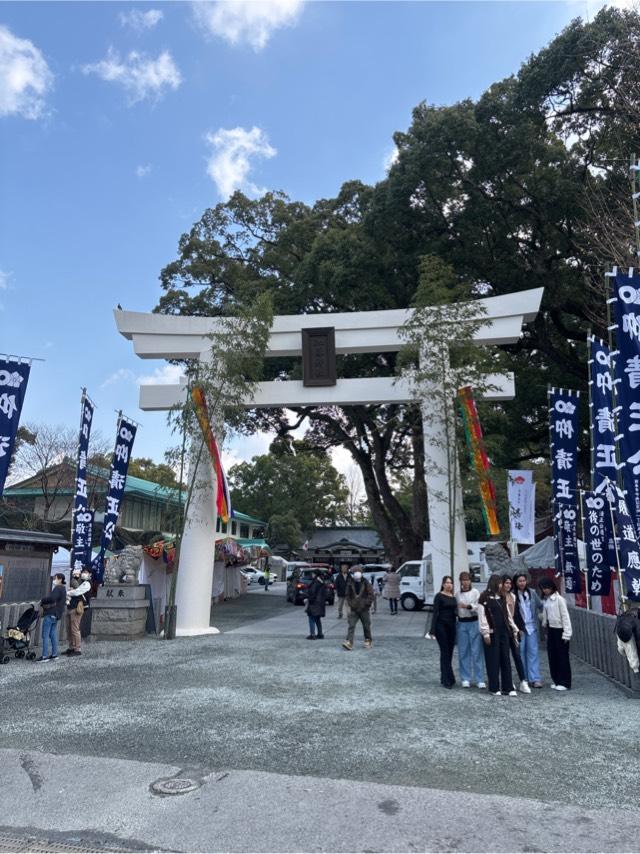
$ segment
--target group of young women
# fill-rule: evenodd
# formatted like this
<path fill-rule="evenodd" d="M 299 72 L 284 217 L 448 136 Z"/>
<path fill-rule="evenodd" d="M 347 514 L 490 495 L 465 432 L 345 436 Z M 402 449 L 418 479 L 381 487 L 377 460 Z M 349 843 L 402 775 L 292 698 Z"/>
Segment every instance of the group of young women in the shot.
<path fill-rule="evenodd" d="M 456 595 L 452 576 L 445 576 L 439 593 L 435 596 L 431 626 L 425 637 L 437 639 L 440 650 L 440 680 L 443 687 L 451 689 L 456 682 L 452 664 L 454 647 L 458 646 L 460 680 L 463 688 L 470 688 L 472 683 L 483 689 L 487 687 L 483 676 L 486 669 L 489 692 L 494 695 L 517 696 L 512 676 L 511 658 L 515 664 L 521 693 L 531 693 L 531 688 L 542 688 L 539 655 L 539 630 L 541 626 L 547 628 L 547 649 L 553 690 L 562 691 L 571 689 L 571 670 L 569 656 L 569 644 L 572 633 L 571 621 L 565 600 L 561 597 L 553 580 L 546 577 L 539 582 L 540 595 L 530 586 L 526 572 L 517 573 L 512 579 L 509 575 L 492 575 L 484 592 L 480 593 L 472 587 L 470 573 L 463 572 L 459 574 L 460 589 Z"/>

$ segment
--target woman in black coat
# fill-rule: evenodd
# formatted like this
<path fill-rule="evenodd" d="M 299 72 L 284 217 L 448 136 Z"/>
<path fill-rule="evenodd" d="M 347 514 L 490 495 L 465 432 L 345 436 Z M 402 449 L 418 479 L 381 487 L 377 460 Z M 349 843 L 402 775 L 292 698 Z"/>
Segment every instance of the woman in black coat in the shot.
<path fill-rule="evenodd" d="M 455 678 L 452 666 L 452 660 L 456 637 L 457 602 L 454 593 L 454 584 L 451 576 L 444 576 L 440 592 L 434 597 L 433 612 L 430 631 L 426 636 L 437 640 L 440 650 L 440 680 L 443 687 L 450 689 L 455 683 Z"/>
<path fill-rule="evenodd" d="M 309 627 L 309 634 L 306 638 L 310 640 L 324 638 L 321 619 L 326 614 L 326 589 L 322 575 L 320 571 L 316 571 L 313 575 L 313 579 L 307 591 L 307 603 L 306 612 L 308 617 Z"/>

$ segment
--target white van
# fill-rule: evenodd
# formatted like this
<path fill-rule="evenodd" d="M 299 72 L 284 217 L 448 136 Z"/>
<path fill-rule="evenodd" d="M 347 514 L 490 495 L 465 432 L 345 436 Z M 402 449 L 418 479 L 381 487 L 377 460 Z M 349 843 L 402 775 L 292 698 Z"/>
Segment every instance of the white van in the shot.
<path fill-rule="evenodd" d="M 433 579 L 431 554 L 420 560 L 414 560 L 403 563 L 398 570 L 400 577 L 400 602 L 403 609 L 409 611 L 422 609 L 426 605 L 432 605 L 434 598 Z"/>
<path fill-rule="evenodd" d="M 286 580 L 289 580 L 291 576 L 296 569 L 302 570 L 311 566 L 310 562 L 302 561 L 286 561 Z"/>
<path fill-rule="evenodd" d="M 426 605 L 432 605 L 435 595 L 433 580 L 431 554 L 425 551 L 431 544 L 426 540 L 424 546 L 425 550 L 423 559 L 408 561 L 402 564 L 398 571 L 400 576 L 401 604 L 404 610 L 419 610 Z M 484 551 L 487 544 L 482 542 L 468 542 L 469 570 L 472 577 L 472 585 L 480 591 L 484 590 L 490 574 Z"/>

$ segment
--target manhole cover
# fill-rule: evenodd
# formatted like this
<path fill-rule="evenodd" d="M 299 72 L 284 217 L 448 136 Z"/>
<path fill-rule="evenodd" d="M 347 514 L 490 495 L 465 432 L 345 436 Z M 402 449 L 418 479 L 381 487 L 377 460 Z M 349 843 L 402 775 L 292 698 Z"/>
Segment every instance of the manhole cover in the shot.
<path fill-rule="evenodd" d="M 200 783 L 189 778 L 171 778 L 158 781 L 152 784 L 152 791 L 158 794 L 169 795 L 179 795 L 186 794 L 199 788 Z"/>

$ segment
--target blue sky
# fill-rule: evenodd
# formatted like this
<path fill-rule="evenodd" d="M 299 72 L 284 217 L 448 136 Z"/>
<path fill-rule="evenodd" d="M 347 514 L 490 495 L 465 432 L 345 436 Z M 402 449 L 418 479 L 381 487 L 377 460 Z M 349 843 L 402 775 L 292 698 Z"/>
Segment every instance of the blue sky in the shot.
<path fill-rule="evenodd" d="M 159 270 L 175 257 L 179 235 L 236 186 L 254 194 L 263 188 L 278 189 L 307 202 L 336 194 L 343 180 L 357 178 L 373 183 L 384 177 L 385 161 L 393 152 L 392 133 L 410 125 L 412 108 L 422 100 L 443 105 L 480 94 L 489 84 L 511 74 L 576 16 L 592 15 L 597 6 L 583 2 L 429 2 L 304 2 L 288 0 L 236 3 L 1 3 L 0 16 L 0 352 L 46 358 L 34 364 L 21 421 L 77 425 L 80 389 L 85 384 L 98 406 L 95 423 L 109 439 L 115 429 L 115 411 L 120 408 L 141 422 L 134 455 L 160 459 L 171 441 L 162 414 L 141 413 L 137 405 L 139 377 L 166 373 L 162 363 L 140 361 L 116 331 L 112 310 L 118 302 L 130 310 L 151 311 L 160 296 Z M 265 448 L 265 438 L 233 442 L 232 456 L 246 459 Z"/>

